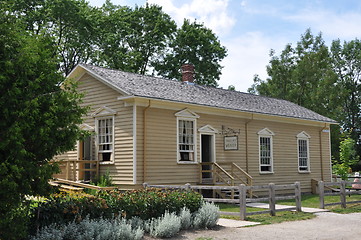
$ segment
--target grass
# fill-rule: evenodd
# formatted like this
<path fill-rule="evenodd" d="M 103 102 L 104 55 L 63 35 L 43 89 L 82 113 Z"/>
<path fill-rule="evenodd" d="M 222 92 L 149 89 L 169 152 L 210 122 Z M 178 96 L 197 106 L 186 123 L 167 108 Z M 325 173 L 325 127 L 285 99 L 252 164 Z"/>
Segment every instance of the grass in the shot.
<path fill-rule="evenodd" d="M 259 222 L 262 224 L 270 224 L 279 223 L 287 221 L 294 221 L 310 219 L 316 216 L 311 213 L 298 212 L 290 211 L 284 211 L 282 212 L 277 212 L 275 217 L 268 214 L 260 214 L 248 216 L 246 220 L 251 221 Z M 340 205 L 330 206 L 325 207 L 332 212 L 339 213 L 344 213 L 344 214 L 356 212 L 361 212 L 361 203 L 356 204 L 347 204 L 347 208 L 343 209 Z M 319 208 L 319 195 L 302 195 L 302 207 Z M 220 211 L 229 212 L 240 212 L 239 206 L 234 205 L 230 204 L 218 204 Z M 340 196 L 325 196 L 325 204 L 330 203 L 340 202 Z M 346 200 L 347 202 L 354 201 L 361 201 L 361 195 L 350 195 L 352 196 L 347 196 Z M 283 200 L 281 201 L 277 201 L 276 204 L 289 205 L 295 205 L 295 200 Z M 239 220 L 238 216 L 221 215 L 221 217 L 230 219 L 234 219 Z M 247 212 L 261 211 L 263 209 L 247 207 Z"/>

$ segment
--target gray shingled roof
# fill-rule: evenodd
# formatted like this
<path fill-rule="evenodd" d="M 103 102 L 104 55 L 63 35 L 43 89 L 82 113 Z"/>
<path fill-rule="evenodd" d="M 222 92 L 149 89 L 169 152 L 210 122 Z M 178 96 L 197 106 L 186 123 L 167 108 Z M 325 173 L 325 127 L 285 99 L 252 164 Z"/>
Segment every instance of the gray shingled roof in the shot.
<path fill-rule="evenodd" d="M 333 123 L 337 122 L 289 101 L 234 91 L 205 86 L 201 86 L 196 84 L 192 85 L 178 81 L 161 78 L 157 77 L 147 76 L 110 69 L 95 66 L 87 64 L 81 64 L 85 69 L 98 76 L 109 84 L 114 88 L 133 96 L 151 98 L 186 103 L 236 110 L 244 112 L 258 113 L 279 116 Z"/>

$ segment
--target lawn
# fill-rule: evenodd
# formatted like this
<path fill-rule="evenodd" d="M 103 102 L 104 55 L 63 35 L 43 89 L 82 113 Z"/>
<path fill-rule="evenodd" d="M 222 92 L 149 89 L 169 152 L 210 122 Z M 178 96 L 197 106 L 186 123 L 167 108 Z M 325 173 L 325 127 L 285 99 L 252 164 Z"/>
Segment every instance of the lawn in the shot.
<path fill-rule="evenodd" d="M 255 215 L 247 216 L 247 220 L 250 221 L 260 222 L 262 224 L 270 224 L 283 222 L 288 221 L 293 221 L 310 219 L 316 216 L 311 213 L 298 212 L 290 211 L 284 211 L 282 212 L 277 212 L 276 216 L 272 217 L 268 214 L 259 214 Z M 343 209 L 340 205 L 330 206 L 325 207 L 332 212 L 339 213 L 344 213 L 361 212 L 361 203 L 356 204 L 347 204 L 347 208 Z M 302 207 L 319 208 L 319 195 L 302 195 Z M 229 212 L 240 212 L 239 206 L 234 205 L 230 204 L 218 204 L 220 211 Z M 325 196 L 325 204 L 339 202 L 341 198 L 338 196 Z M 354 201 L 361 201 L 361 195 L 350 195 L 352 196 L 347 196 L 346 200 L 347 202 Z M 282 201 L 277 201 L 276 204 L 289 205 L 295 205 L 295 200 L 284 200 Z M 247 212 L 261 211 L 263 209 L 247 207 Z M 238 216 L 221 215 L 221 217 L 231 219 L 235 219 L 239 220 Z"/>

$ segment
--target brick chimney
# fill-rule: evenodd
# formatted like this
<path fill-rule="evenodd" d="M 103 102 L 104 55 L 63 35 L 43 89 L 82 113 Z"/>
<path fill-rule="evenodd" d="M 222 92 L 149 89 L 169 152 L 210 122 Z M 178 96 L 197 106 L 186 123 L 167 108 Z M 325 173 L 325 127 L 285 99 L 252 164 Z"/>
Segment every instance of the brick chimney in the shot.
<path fill-rule="evenodd" d="M 184 82 L 193 83 L 194 81 L 194 76 L 195 74 L 194 69 L 194 65 L 190 64 L 184 64 L 181 66 L 182 74 L 182 82 Z"/>

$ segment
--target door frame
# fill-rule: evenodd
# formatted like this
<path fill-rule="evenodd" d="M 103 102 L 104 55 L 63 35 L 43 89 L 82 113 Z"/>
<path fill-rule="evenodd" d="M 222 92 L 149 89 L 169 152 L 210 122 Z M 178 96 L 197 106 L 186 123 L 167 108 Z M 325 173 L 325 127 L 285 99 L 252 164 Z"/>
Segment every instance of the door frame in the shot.
<path fill-rule="evenodd" d="M 218 133 L 218 131 L 210 125 L 206 125 L 198 129 L 199 135 L 200 148 L 199 150 L 200 154 L 199 155 L 200 157 L 199 162 L 202 163 L 202 146 L 203 148 L 202 141 L 202 135 L 207 135 L 211 136 L 211 148 L 212 146 L 211 158 L 212 158 L 210 162 L 216 163 L 216 133 Z"/>

